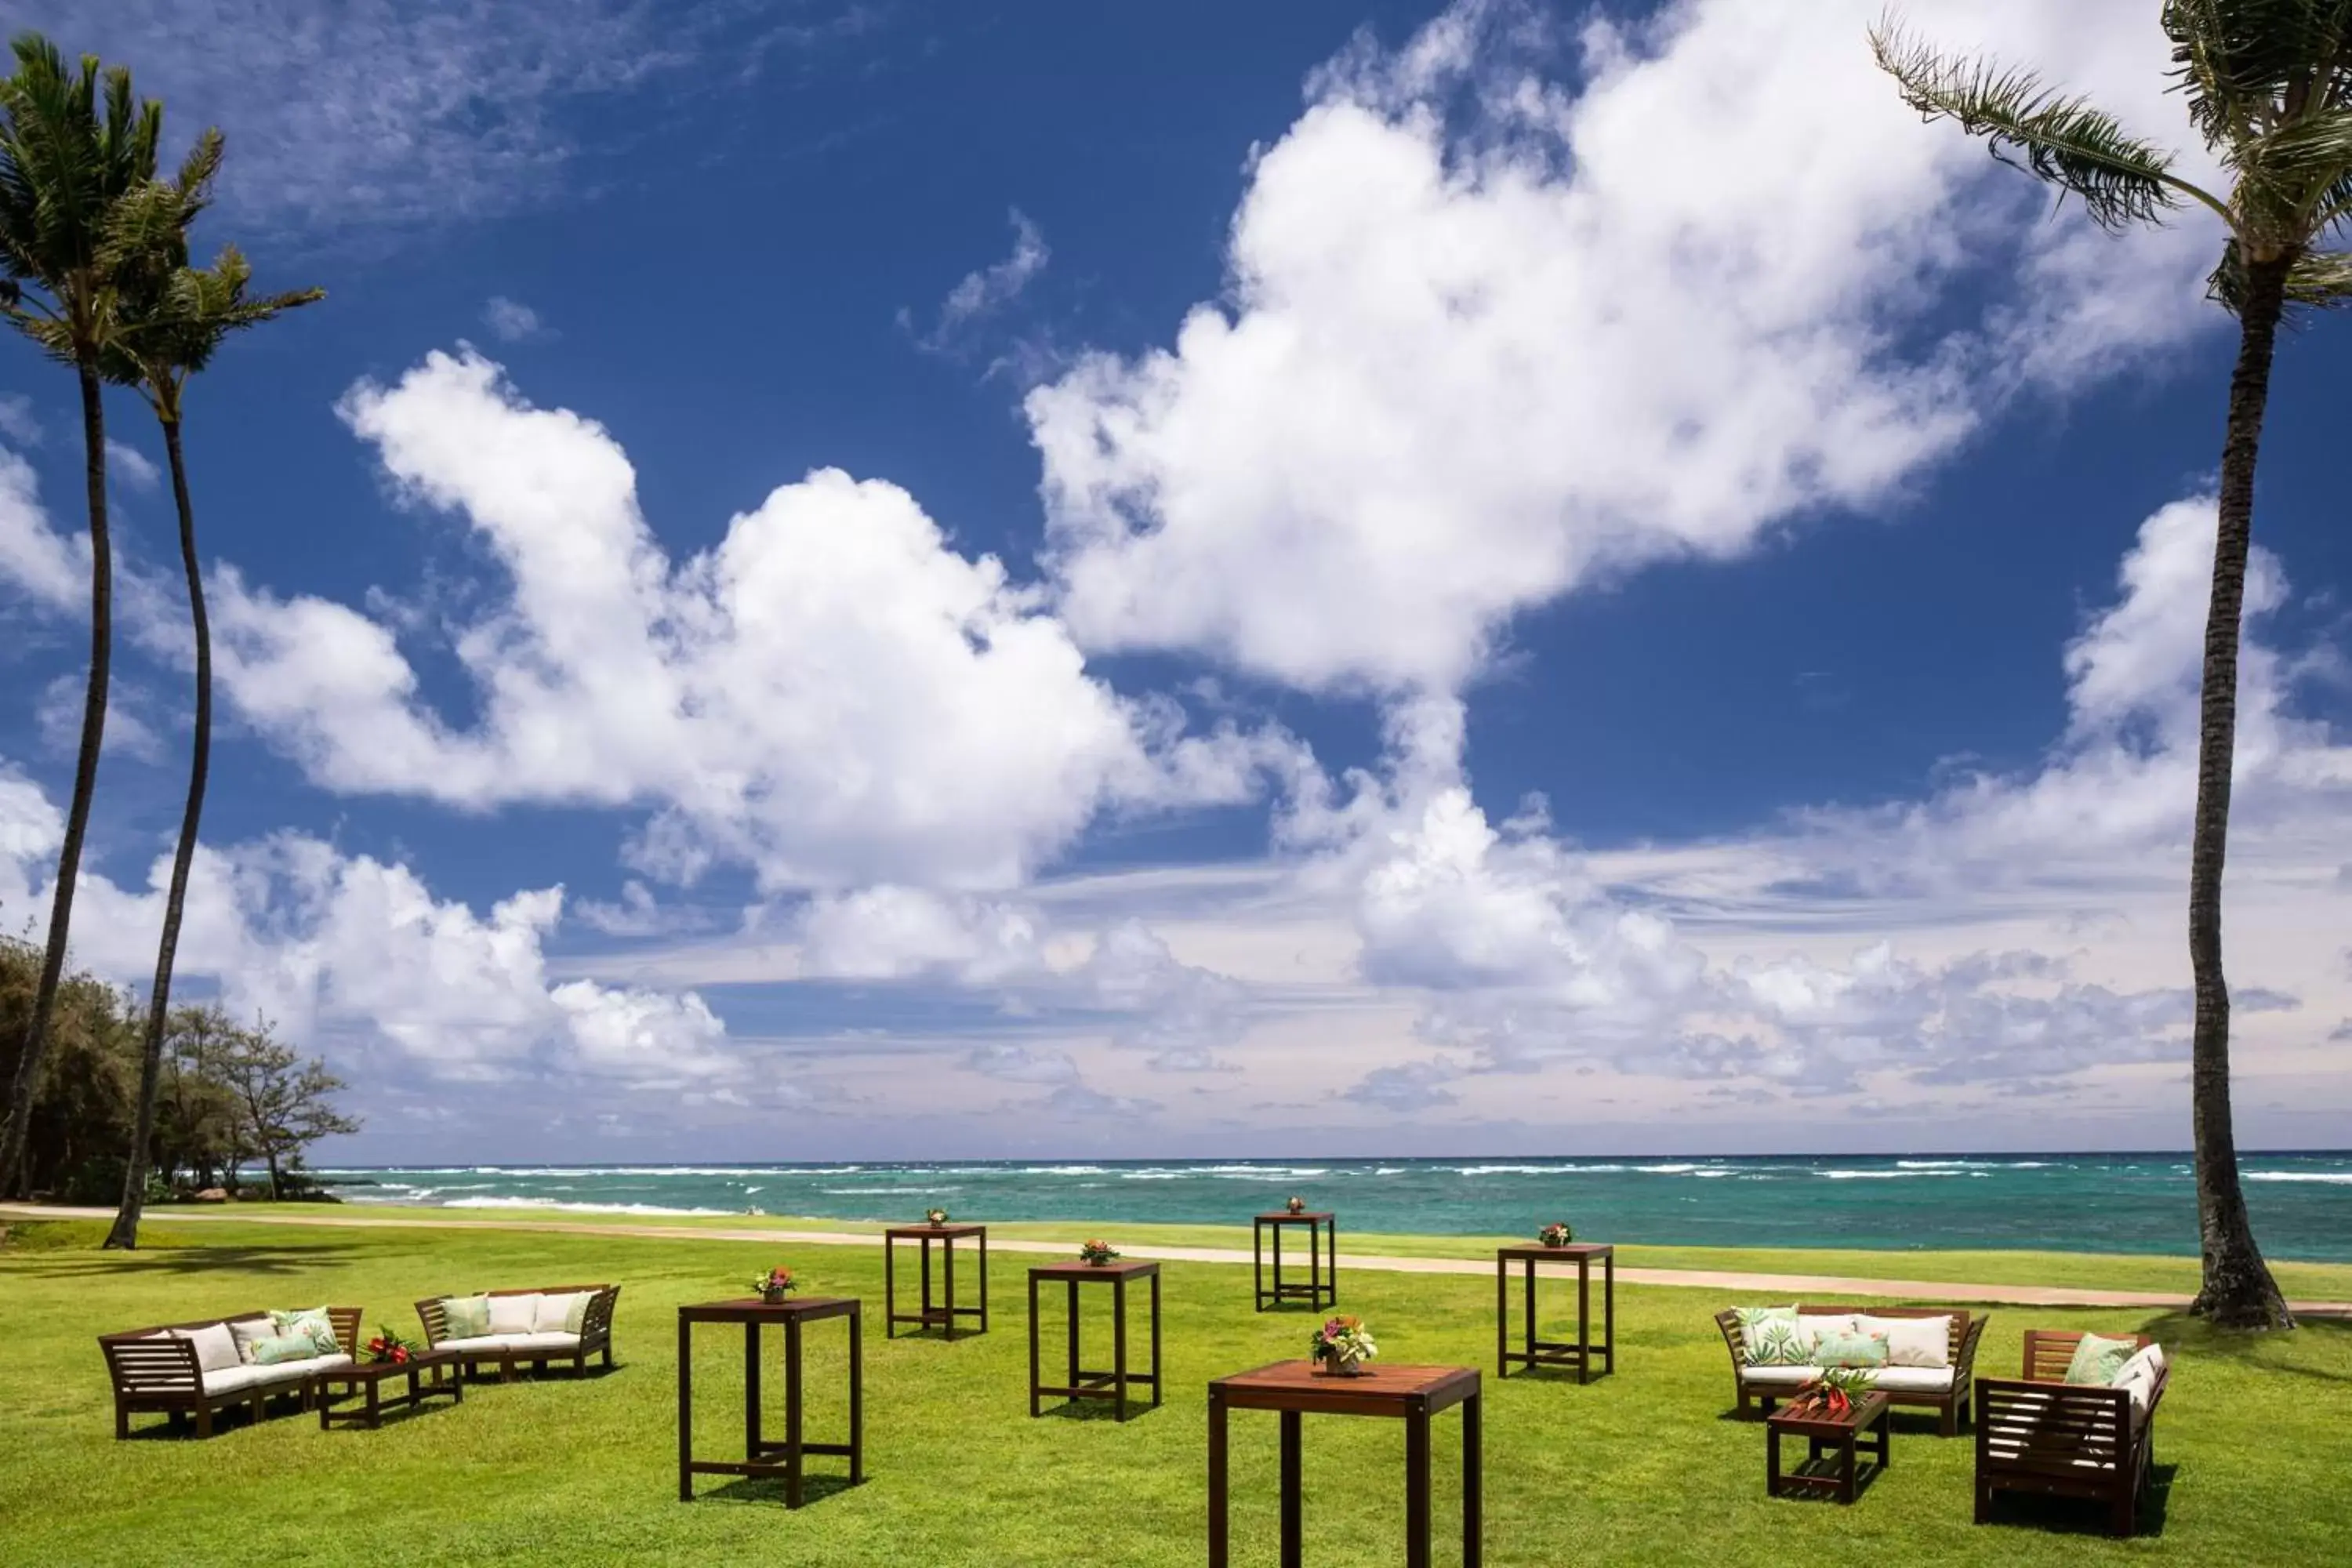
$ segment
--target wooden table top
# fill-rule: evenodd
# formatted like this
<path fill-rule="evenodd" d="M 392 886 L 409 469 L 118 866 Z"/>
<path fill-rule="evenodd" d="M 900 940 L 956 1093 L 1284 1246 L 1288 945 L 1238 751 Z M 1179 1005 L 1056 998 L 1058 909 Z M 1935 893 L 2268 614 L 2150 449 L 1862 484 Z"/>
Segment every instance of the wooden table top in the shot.
<path fill-rule="evenodd" d="M 1097 1265 L 1076 1261 L 1034 1266 L 1028 1270 L 1032 1279 L 1049 1279 L 1136 1278 L 1157 1274 L 1161 1267 L 1158 1260 L 1122 1260 Z"/>
<path fill-rule="evenodd" d="M 1572 1243 L 1556 1247 L 1532 1243 L 1502 1247 L 1497 1249 L 1497 1258 L 1532 1258 L 1538 1260 L 1554 1259 L 1572 1262 L 1580 1258 L 1613 1258 L 1613 1244 Z"/>
<path fill-rule="evenodd" d="M 1260 1223 L 1307 1222 L 1312 1221 L 1324 1222 L 1332 1221 L 1335 1217 L 1334 1211 L 1304 1211 L 1295 1214 L 1286 1210 L 1257 1215 L 1255 1218 Z"/>
<path fill-rule="evenodd" d="M 1832 1436 L 1866 1426 L 1891 1405 L 1888 1395 L 1881 1390 L 1870 1390 L 1853 1397 L 1847 1415 L 1842 1418 L 1793 1414 L 1786 1405 L 1766 1416 L 1770 1426 L 1801 1435 Z"/>
<path fill-rule="evenodd" d="M 320 1370 L 311 1375 L 339 1380 L 351 1379 L 375 1379 L 456 1363 L 462 1359 L 463 1352 L 437 1348 L 415 1351 L 405 1363 L 382 1362 L 356 1359 L 347 1365 Z"/>
<path fill-rule="evenodd" d="M 1481 1376 L 1477 1369 L 1454 1366 L 1410 1365 L 1374 1363 L 1358 1376 L 1347 1377 L 1319 1374 L 1308 1360 L 1279 1363 L 1211 1381 L 1211 1394 L 1234 1408 L 1318 1409 L 1336 1412 L 1402 1415 L 1415 1408 L 1435 1413 L 1480 1393 Z"/>
<path fill-rule="evenodd" d="M 679 1306 L 678 1313 L 681 1322 L 747 1322 L 818 1320 L 857 1313 L 861 1305 L 856 1298 L 793 1297 L 779 1304 L 769 1304 L 757 1296 L 732 1300 Z"/>
<path fill-rule="evenodd" d="M 985 1235 L 987 1226 L 982 1224 L 952 1223 L 938 1226 L 923 1223 L 916 1225 L 887 1227 L 883 1235 L 887 1238 L 938 1237 L 941 1237 L 960 1238 Z"/>

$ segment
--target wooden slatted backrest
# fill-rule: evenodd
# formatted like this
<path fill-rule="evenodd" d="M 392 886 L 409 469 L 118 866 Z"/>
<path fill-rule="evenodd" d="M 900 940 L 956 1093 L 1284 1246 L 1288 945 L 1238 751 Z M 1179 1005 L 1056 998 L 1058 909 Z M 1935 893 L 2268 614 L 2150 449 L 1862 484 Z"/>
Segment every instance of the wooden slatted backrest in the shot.
<path fill-rule="evenodd" d="M 359 1356 L 359 1338 L 364 1312 L 361 1307 L 329 1307 L 327 1311 L 337 1340 L 344 1354 L 357 1360 Z"/>
<path fill-rule="evenodd" d="M 1747 1357 L 1744 1342 L 1744 1332 L 1737 1310 L 1727 1309 L 1717 1314 L 1716 1321 L 1729 1349 L 1735 1363 L 1745 1364 Z"/>
<path fill-rule="evenodd" d="M 2024 1335 L 2022 1377 L 2028 1380 L 2063 1384 L 2065 1374 L 2084 1335 L 2082 1331 L 2028 1330 Z M 2156 1342 L 2150 1336 L 2117 1334 L 2102 1338 L 2133 1340 L 2135 1352 Z"/>
<path fill-rule="evenodd" d="M 417 1300 L 415 1308 L 425 1332 L 428 1348 L 437 1344 L 446 1334 L 446 1316 L 443 1297 Z"/>
<path fill-rule="evenodd" d="M 1980 1379 L 1976 1383 L 1979 1462 L 2004 1469 L 2037 1472 L 2074 1480 L 2084 1479 L 2087 1472 L 2117 1469 L 2127 1461 L 2133 1427 L 2131 1401 L 2126 1390 L 2042 1382 Z"/>
<path fill-rule="evenodd" d="M 589 1303 L 583 1315 L 581 1334 L 583 1343 L 609 1335 L 611 1321 L 621 1288 L 617 1285 L 593 1287 L 595 1292 Z"/>

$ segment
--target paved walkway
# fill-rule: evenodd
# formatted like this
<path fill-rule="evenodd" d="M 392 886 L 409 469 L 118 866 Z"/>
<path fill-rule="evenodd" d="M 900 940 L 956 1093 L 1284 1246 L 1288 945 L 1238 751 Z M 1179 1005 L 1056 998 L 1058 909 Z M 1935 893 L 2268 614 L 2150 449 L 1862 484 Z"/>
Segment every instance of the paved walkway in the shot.
<path fill-rule="evenodd" d="M 1616 1270 L 1619 1280 L 1629 1285 L 1700 1289 L 1774 1298 L 1874 1298 L 2006 1305 L 2184 1310 L 2192 1298 L 2181 1294 L 1832 1276 L 1624 1267 Z M 517 1218 L 449 1220 L 343 1214 L 248 1215 L 226 1209 L 191 1210 L 176 1207 L 149 1215 L 155 1224 L 230 1223 L 378 1229 L 473 1229 L 668 1239 L 784 1242 L 800 1245 L 880 1246 L 879 1234 L 752 1227 L 691 1226 Z M 1349 1252 L 1347 1268 L 1413 1273 L 1492 1276 L 1491 1258 L 1379 1257 Z M 1128 1244 L 1121 1249 L 1131 1258 L 1249 1266 L 1253 1256 L 1245 1249 Z M 111 1219 L 110 1208 L 0 1205 L 0 1217 Z M 992 1237 L 991 1249 L 1003 1252 L 1066 1256 L 1076 1241 Z M 2352 1316 L 2352 1302 L 2297 1301 L 2289 1305 L 2300 1316 Z"/>

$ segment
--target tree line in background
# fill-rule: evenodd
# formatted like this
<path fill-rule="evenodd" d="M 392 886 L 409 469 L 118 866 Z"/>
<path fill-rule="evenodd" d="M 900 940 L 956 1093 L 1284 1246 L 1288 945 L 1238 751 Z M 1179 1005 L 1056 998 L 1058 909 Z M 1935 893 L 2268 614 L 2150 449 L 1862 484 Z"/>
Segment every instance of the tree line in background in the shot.
<path fill-rule="evenodd" d="M 331 1097 L 345 1086 L 318 1060 L 306 1058 L 279 1039 L 267 1020 L 240 1024 L 216 1004 L 174 1006 L 164 1023 L 152 1107 L 140 1104 L 146 1074 L 146 1022 L 134 996 L 86 974 L 72 974 L 57 988 L 50 1016 L 51 1067 L 26 1125 L 24 1160 L 27 1188 L 69 1202 L 114 1202 L 135 1170 L 147 1197 L 191 1197 L 214 1189 L 236 1195 L 241 1169 L 257 1164 L 267 1173 L 263 1195 L 275 1199 L 315 1195 L 316 1189 L 303 1166 L 306 1150 L 322 1137 L 358 1131 L 358 1121 L 337 1111 Z M 29 943 L 0 937 L 0 1068 L 12 1071 L 37 988 L 44 954 Z"/>
<path fill-rule="evenodd" d="M 89 997 L 87 981 L 66 977 L 72 910 L 102 746 L 110 683 L 112 583 L 103 387 L 131 387 L 157 418 L 166 446 L 194 639 L 191 768 L 126 1125 L 120 1138 L 120 1207 L 107 1246 L 135 1247 L 165 1077 L 179 1019 L 170 1002 L 174 959 L 208 774 L 211 721 L 211 646 L 182 434 L 185 386 L 229 335 L 323 297 L 320 289 L 249 298 L 250 268 L 234 246 L 223 247 L 209 268 L 193 265 L 189 230 L 209 205 L 226 149 L 216 128 L 201 132 L 173 174 L 159 174 L 163 104 L 136 99 L 129 71 L 86 56 L 73 68 L 46 37 L 28 32 L 13 39 L 14 73 L 0 81 L 0 317 L 77 377 L 82 419 L 91 574 L 90 647 L 83 721 L 47 932 L 25 1018 L 0 1037 L 14 1043 L 5 1119 L 0 1121 L 0 1197 L 32 1191 L 30 1145 L 42 1110 L 98 1092 L 55 1068 L 60 996 Z M 250 1078 L 268 1035 L 220 1059 Z"/>

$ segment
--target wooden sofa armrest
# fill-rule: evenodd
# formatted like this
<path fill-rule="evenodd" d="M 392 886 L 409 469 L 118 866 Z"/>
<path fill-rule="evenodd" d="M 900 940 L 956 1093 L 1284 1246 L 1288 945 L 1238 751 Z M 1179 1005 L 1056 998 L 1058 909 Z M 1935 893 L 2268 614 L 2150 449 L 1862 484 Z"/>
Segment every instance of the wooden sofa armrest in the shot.
<path fill-rule="evenodd" d="M 136 1334 L 103 1337 L 99 1342 L 109 1366 L 111 1380 L 118 1394 L 202 1394 L 202 1373 L 194 1343 L 177 1336 L 153 1337 Z"/>
<path fill-rule="evenodd" d="M 2023 1470 L 2068 1472 L 2085 1464 L 2118 1470 L 2126 1466 L 2144 1417 L 2138 1417 L 2126 1389 L 2033 1380 L 1991 1377 L 1974 1381 L 1979 1464 Z"/>
<path fill-rule="evenodd" d="M 607 1285 L 597 1288 L 583 1314 L 581 1333 L 581 1342 L 583 1348 L 609 1341 L 612 1321 L 621 1287 L 617 1285 Z"/>
<path fill-rule="evenodd" d="M 1717 1314 L 1715 1320 L 1726 1343 L 1737 1375 L 1748 1364 L 1744 1342 L 1744 1331 L 1737 1310 L 1727 1309 Z"/>
<path fill-rule="evenodd" d="M 415 1301 L 415 1306 L 425 1331 L 428 1349 L 437 1346 L 446 1335 L 446 1319 L 443 1298 L 436 1297 Z"/>
<path fill-rule="evenodd" d="M 360 1340 L 364 1316 L 364 1309 L 359 1306 L 328 1307 L 327 1311 L 337 1341 L 343 1353 L 356 1362 L 360 1357 Z"/>
<path fill-rule="evenodd" d="M 1956 1388 L 1961 1382 L 1974 1379 L 1973 1365 L 1979 1343 L 1989 1321 L 1990 1314 L 1972 1314 L 1954 1358 L 1954 1382 Z"/>

